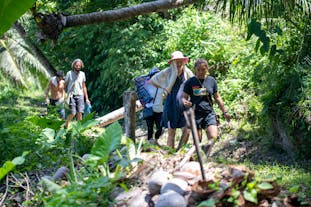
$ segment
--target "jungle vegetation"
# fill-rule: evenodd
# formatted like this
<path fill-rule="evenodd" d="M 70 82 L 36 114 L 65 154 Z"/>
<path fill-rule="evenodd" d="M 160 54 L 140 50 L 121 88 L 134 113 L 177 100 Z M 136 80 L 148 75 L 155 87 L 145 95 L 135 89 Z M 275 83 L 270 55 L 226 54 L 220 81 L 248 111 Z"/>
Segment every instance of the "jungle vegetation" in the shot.
<path fill-rule="evenodd" d="M 44 102 L 44 90 L 51 75 L 58 70 L 70 71 L 71 62 L 76 58 L 81 58 L 86 66 L 84 70 L 87 78 L 87 86 L 95 117 L 101 116 L 122 107 L 122 98 L 124 91 L 133 90 L 133 78 L 146 73 L 154 66 L 164 69 L 172 51 L 179 50 L 190 58 L 188 68 L 193 68 L 194 61 L 199 58 L 208 59 L 211 74 L 217 79 L 222 97 L 233 118 L 236 128 L 227 133 L 241 140 L 258 144 L 262 149 L 260 153 L 286 154 L 286 162 L 297 176 L 290 180 L 285 180 L 282 184 L 303 196 L 310 195 L 311 178 L 310 171 L 311 149 L 311 49 L 310 2 L 302 0 L 254 1 L 250 0 L 220 1 L 182 1 L 185 5 L 150 13 L 150 12 L 116 21 L 109 21 L 93 24 L 85 23 L 61 29 L 55 38 L 49 38 L 39 26 L 40 17 L 51 14 L 60 14 L 67 16 L 122 9 L 137 5 L 152 3 L 152 1 L 131 1 L 117 0 L 109 1 L 37 0 L 28 2 L 24 7 L 32 8 L 24 14 L 19 9 L 14 10 L 18 19 L 0 38 L 0 104 L 0 167 L 0 181 L 2 186 L 11 171 L 24 175 L 64 166 L 70 166 L 70 185 L 64 188 L 47 180 L 43 181 L 50 191 L 48 195 L 39 187 L 23 205 L 28 206 L 40 205 L 55 206 L 60 203 L 70 206 L 75 200 L 80 200 L 82 206 L 93 206 L 95 199 L 102 207 L 109 204 L 108 194 L 111 187 L 118 185 L 117 180 L 138 161 L 131 155 L 139 153 L 138 146 L 130 140 L 121 136 L 122 130 L 118 122 L 105 129 L 95 128 L 96 122 L 91 115 L 80 123 L 74 123 L 71 129 L 66 131 L 60 126 L 64 123 L 52 114 L 47 115 L 42 106 Z M 288 166 L 275 169 L 280 164 L 262 160 L 264 167 L 254 164 L 249 164 L 264 174 L 269 170 L 282 177 L 286 175 Z M 87 153 L 94 157 L 78 172 L 74 169 L 73 163 L 82 163 L 80 157 Z M 109 156 L 112 152 L 122 155 L 113 170 L 109 168 Z M 90 177 L 84 186 L 79 185 L 81 178 Z M 1 188 L 0 195 L 5 197 L 5 189 Z M 302 184 L 306 184 L 304 188 L 296 187 Z M 5 201 L 8 206 L 14 201 Z"/>

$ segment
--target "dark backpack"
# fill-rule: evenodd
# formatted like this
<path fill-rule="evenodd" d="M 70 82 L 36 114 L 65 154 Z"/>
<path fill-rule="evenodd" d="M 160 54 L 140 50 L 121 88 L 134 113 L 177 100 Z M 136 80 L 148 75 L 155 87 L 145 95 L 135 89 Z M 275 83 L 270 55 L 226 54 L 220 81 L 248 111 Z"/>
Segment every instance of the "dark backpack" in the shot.
<path fill-rule="evenodd" d="M 134 89 L 136 93 L 138 98 L 143 106 L 144 106 L 148 103 L 150 103 L 153 99 L 153 97 L 151 97 L 147 89 L 144 87 L 147 81 L 155 74 L 160 71 L 158 68 L 152 68 L 147 75 L 143 75 L 135 78 L 134 81 Z"/>

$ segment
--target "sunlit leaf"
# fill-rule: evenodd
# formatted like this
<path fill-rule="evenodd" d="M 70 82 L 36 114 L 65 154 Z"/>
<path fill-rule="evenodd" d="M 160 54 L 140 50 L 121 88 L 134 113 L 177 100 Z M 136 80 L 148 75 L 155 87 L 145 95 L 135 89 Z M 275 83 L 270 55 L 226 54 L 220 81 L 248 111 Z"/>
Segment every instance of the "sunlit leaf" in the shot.
<path fill-rule="evenodd" d="M 289 190 L 289 192 L 293 193 L 297 193 L 299 191 L 300 187 L 299 185 L 294 185 L 296 186 L 292 186 Z"/>
<path fill-rule="evenodd" d="M 65 189 L 64 189 L 59 185 L 48 179 L 44 178 L 42 178 L 40 182 L 44 187 L 46 187 L 49 192 L 61 194 L 65 194 L 67 193 Z"/>
<path fill-rule="evenodd" d="M 0 3 L 0 23 L 1 21 L 0 28 L 0 36 L 9 29 L 14 22 L 21 16 L 32 6 L 35 1 L 36 0 L 24 0 L 20 1 L 12 0 L 1 0 Z"/>
<path fill-rule="evenodd" d="M 27 152 L 26 150 L 24 153 L 23 151 L 23 155 L 15 158 L 11 161 L 6 161 L 0 169 L 0 180 L 7 174 L 14 169 L 16 165 L 20 165 L 24 163 L 25 159 L 25 156 L 29 154 L 28 150 Z"/>
<path fill-rule="evenodd" d="M 247 191 L 243 191 L 243 195 L 245 199 L 245 200 L 249 201 L 253 203 L 257 203 L 256 204 L 258 203 L 257 197 L 257 193 L 254 193 L 257 191 L 252 190 L 251 192 Z"/>
<path fill-rule="evenodd" d="M 48 143 L 52 143 L 54 140 L 55 135 L 55 131 L 54 129 L 46 128 L 44 129 L 43 129 L 40 135 L 42 136 L 40 137 L 44 137 L 46 142 Z"/>
<path fill-rule="evenodd" d="M 0 180 L 8 173 L 14 169 L 15 165 L 15 164 L 11 162 L 13 161 L 6 161 L 2 167 L 0 169 Z"/>
<path fill-rule="evenodd" d="M 99 137 L 97 139 L 92 148 L 91 152 L 92 154 L 97 156 L 102 157 L 102 158 L 104 162 L 108 161 L 109 155 L 109 153 L 116 149 L 120 144 L 121 140 L 122 129 L 119 123 L 117 122 L 116 122 L 107 127 L 104 133 Z"/>
<path fill-rule="evenodd" d="M 214 207 L 215 205 L 216 204 L 214 199 L 212 198 L 211 198 L 206 201 L 201 202 L 197 207 Z"/>
<path fill-rule="evenodd" d="M 262 190 L 266 190 L 273 189 L 273 187 L 270 183 L 266 182 L 265 182 L 258 184 L 258 186 L 257 187 Z"/>

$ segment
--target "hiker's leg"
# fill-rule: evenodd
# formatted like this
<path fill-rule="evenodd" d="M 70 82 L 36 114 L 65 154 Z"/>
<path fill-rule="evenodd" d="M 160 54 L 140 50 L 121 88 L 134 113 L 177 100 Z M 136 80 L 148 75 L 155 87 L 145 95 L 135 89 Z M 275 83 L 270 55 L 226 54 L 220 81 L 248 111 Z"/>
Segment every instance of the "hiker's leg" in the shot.
<path fill-rule="evenodd" d="M 74 96 L 74 98 L 76 102 L 77 117 L 77 121 L 81 121 L 82 119 L 82 114 L 84 111 L 85 105 L 84 100 L 84 96 L 82 95 L 77 95 L 79 96 Z"/>
<path fill-rule="evenodd" d="M 147 128 L 147 139 L 150 140 L 153 138 L 153 119 L 152 117 L 148 117 L 146 120 Z"/>
<path fill-rule="evenodd" d="M 206 129 L 206 132 L 208 140 L 214 140 L 216 139 L 218 135 L 218 131 L 217 126 L 213 125 L 209 125 Z"/>
<path fill-rule="evenodd" d="M 207 157 L 208 155 L 209 157 L 212 148 L 214 144 L 217 137 L 217 126 L 215 125 L 210 125 L 206 128 L 207 140 L 203 145 L 202 143 L 202 149 Z"/>
<path fill-rule="evenodd" d="M 199 141 L 200 143 L 202 140 L 202 129 L 197 129 L 197 130 Z"/>
<path fill-rule="evenodd" d="M 191 130 L 186 127 L 188 126 L 186 126 L 182 128 L 182 133 L 178 146 L 177 150 L 181 148 L 183 146 L 181 145 L 187 144 L 187 143 L 189 139 L 190 131 Z"/>
<path fill-rule="evenodd" d="M 77 121 L 81 121 L 82 119 L 82 114 L 83 113 L 79 112 L 77 114 Z"/>
<path fill-rule="evenodd" d="M 172 128 L 168 128 L 168 135 L 167 144 L 169 147 L 174 148 L 175 144 L 175 137 L 176 129 Z"/>
<path fill-rule="evenodd" d="M 69 124 L 71 121 L 76 115 L 76 103 L 74 98 L 72 97 L 70 97 L 69 105 L 71 113 L 68 116 L 65 123 L 65 128 L 68 128 L 69 126 Z"/>
<path fill-rule="evenodd" d="M 159 139 L 162 134 L 162 128 L 161 121 L 162 113 L 159 113 L 155 112 L 154 115 L 154 120 L 156 127 L 155 139 Z"/>
<path fill-rule="evenodd" d="M 65 128 L 68 128 L 69 124 L 72 119 L 73 118 L 74 118 L 76 114 L 72 114 L 68 115 L 68 116 L 65 123 Z"/>

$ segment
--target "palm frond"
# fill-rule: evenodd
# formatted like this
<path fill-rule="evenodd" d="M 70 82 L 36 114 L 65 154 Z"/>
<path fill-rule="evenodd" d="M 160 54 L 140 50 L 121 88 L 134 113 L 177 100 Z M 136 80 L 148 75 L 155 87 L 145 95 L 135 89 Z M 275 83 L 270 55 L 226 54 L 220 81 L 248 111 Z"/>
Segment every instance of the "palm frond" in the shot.
<path fill-rule="evenodd" d="M 18 38 L 18 35 L 16 38 L 10 40 L 15 43 L 15 47 L 13 48 L 12 48 L 14 53 L 15 53 L 18 58 L 23 60 L 23 62 L 27 63 L 34 67 L 37 72 L 41 73 L 47 78 L 51 77 L 50 76 L 49 72 L 47 70 L 41 63 L 31 52 L 22 38 Z"/>
<path fill-rule="evenodd" d="M 15 30 L 11 29 L 6 34 L 4 39 L 1 39 L 2 52 L 0 52 L 0 67 L 4 72 L 7 76 L 15 82 L 20 84 L 24 87 L 30 86 L 35 80 L 39 73 L 43 75 L 47 80 L 50 76 L 49 72 L 31 52 L 29 48 L 25 42 L 18 34 Z M 36 74 L 31 73 L 31 69 L 35 69 Z M 32 76 L 31 78 L 28 76 Z"/>
<path fill-rule="evenodd" d="M 231 1 L 225 0 L 217 0 L 217 9 L 221 9 L 225 12 L 229 12 L 229 16 L 231 21 L 237 19 L 240 21 L 247 21 L 253 18 L 271 18 L 280 17 L 284 15 L 288 15 L 289 16 L 295 12 L 299 12 L 307 15 L 311 14 L 311 0 L 229 0 Z"/>
<path fill-rule="evenodd" d="M 0 45 L 2 50 L 0 54 L 0 67 L 4 72 L 6 76 L 13 80 L 16 84 L 20 84 L 25 87 L 26 87 L 26 84 L 24 78 L 21 73 L 20 69 L 16 63 L 16 62 L 13 55 L 11 53 L 10 46 L 7 41 L 1 39 L 0 42 L 1 43 Z"/>

